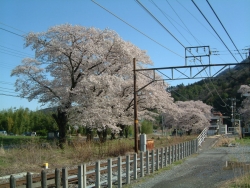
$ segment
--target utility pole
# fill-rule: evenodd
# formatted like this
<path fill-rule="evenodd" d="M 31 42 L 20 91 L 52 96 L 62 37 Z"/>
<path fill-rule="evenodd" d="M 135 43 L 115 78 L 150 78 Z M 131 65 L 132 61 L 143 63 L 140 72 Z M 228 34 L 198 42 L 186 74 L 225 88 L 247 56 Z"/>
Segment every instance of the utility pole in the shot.
<path fill-rule="evenodd" d="M 236 128 L 235 127 L 235 119 L 236 105 L 236 98 L 230 98 L 231 102 L 231 107 L 232 111 L 231 112 L 231 117 L 232 127 Z"/>
<path fill-rule="evenodd" d="M 134 137 L 135 153 L 138 153 L 138 123 L 137 108 L 137 92 L 136 77 L 136 60 L 137 59 L 133 58 L 134 79 Z"/>

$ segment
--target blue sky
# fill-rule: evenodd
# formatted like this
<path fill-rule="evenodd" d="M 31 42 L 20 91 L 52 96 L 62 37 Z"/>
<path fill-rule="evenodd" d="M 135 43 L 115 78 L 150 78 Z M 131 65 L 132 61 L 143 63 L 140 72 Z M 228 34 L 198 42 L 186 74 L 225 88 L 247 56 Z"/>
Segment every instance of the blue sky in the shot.
<path fill-rule="evenodd" d="M 211 63 L 215 64 L 224 63 L 236 63 L 242 61 L 241 57 L 228 37 L 206 1 L 207 0 L 193 0 L 206 17 L 227 46 L 231 50 L 235 57 L 231 55 L 203 17 L 191 0 L 144 0 L 140 2 L 160 21 L 161 25 L 134 0 L 96 0 L 96 2 L 140 31 L 142 34 L 129 26 L 96 4 L 89 0 L 74 0 L 70 1 L 64 0 L 0 0 L 0 7 L 0 110 L 15 107 L 17 108 L 22 107 L 34 110 L 43 108 L 35 101 L 29 102 L 25 99 L 14 97 L 18 94 L 14 90 L 15 77 L 10 77 L 11 71 L 15 66 L 19 65 L 22 59 L 26 57 L 34 57 L 34 52 L 27 48 L 24 48 L 24 41 L 21 36 L 31 32 L 42 32 L 53 26 L 68 23 L 74 25 L 80 25 L 88 27 L 96 27 L 101 29 L 108 28 L 115 31 L 125 40 L 131 42 L 148 53 L 154 63 L 154 67 L 185 66 L 185 47 L 198 46 L 204 45 L 209 46 L 212 51 L 220 51 L 212 53 L 211 58 Z M 237 47 L 244 58 L 247 51 L 243 49 L 250 48 L 250 16 L 249 12 L 250 4 L 250 0 L 208 0 L 211 5 Z M 192 83 L 199 80 L 181 80 L 168 82 L 173 86 L 183 83 L 186 84 Z M 167 29 L 174 35 L 176 39 L 165 30 Z M 189 61 L 188 65 L 194 65 L 194 62 Z M 144 36 L 146 35 L 154 40 L 153 41 Z M 203 59 L 205 64 L 207 59 Z"/>

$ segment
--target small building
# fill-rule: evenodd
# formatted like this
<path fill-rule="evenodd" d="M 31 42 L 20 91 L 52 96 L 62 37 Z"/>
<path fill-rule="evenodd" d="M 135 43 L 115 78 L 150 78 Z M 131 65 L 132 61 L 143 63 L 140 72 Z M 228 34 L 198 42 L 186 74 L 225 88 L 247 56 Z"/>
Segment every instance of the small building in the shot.
<path fill-rule="evenodd" d="M 217 112 L 213 112 L 213 116 L 211 118 L 210 122 L 210 126 L 208 127 L 208 131 L 207 133 L 209 136 L 214 135 L 223 134 L 227 134 L 227 125 L 225 124 L 223 124 L 223 118 L 224 118 L 226 117 L 221 114 L 223 113 Z"/>

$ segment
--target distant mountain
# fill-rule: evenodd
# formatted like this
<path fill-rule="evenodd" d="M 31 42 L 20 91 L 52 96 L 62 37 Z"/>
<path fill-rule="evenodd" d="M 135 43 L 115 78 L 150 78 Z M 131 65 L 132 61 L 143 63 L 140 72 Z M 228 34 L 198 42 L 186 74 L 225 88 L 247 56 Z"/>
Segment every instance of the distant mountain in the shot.
<path fill-rule="evenodd" d="M 210 79 L 205 79 L 186 86 L 182 84 L 172 87 L 171 86 L 168 90 L 176 101 L 199 100 L 214 107 L 215 110 L 220 111 L 226 115 L 231 115 L 230 103 L 229 98 L 238 98 L 237 107 L 241 106 L 240 105 L 240 101 L 242 100 L 241 96 L 237 92 L 241 84 L 242 85 L 246 85 L 250 84 L 250 58 L 248 58 L 243 61 L 231 69 L 227 69 L 223 71 L 215 77 Z M 249 63 L 249 65 L 240 65 L 244 62 L 245 63 Z"/>

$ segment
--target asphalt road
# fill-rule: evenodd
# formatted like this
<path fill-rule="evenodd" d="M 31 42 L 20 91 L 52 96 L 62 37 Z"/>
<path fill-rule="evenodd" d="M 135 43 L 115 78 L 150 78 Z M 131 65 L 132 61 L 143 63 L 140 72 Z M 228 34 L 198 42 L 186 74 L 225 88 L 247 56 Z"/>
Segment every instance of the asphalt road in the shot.
<path fill-rule="evenodd" d="M 214 138 L 206 138 L 202 146 L 199 150 L 198 155 L 187 158 L 182 164 L 175 166 L 170 170 L 165 171 L 158 175 L 155 175 L 154 178 L 149 178 L 142 183 L 138 184 L 132 187 L 140 187 L 147 188 L 145 187 L 164 188 L 213 188 L 220 187 L 226 181 L 238 176 L 242 174 L 241 169 L 226 168 L 227 161 L 235 160 L 237 157 L 237 160 L 245 160 L 245 155 L 250 155 L 250 148 L 240 147 L 221 147 L 213 148 L 214 144 L 218 138 L 212 137 Z M 246 159 L 249 161 L 250 159 Z"/>

